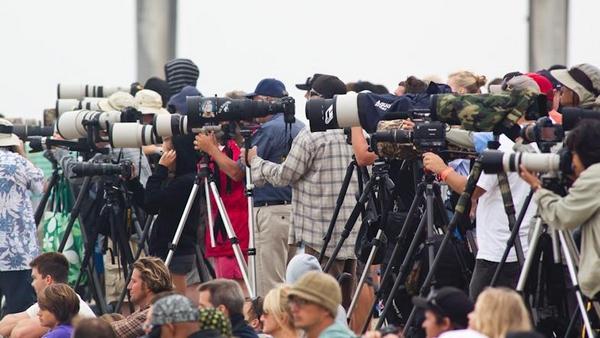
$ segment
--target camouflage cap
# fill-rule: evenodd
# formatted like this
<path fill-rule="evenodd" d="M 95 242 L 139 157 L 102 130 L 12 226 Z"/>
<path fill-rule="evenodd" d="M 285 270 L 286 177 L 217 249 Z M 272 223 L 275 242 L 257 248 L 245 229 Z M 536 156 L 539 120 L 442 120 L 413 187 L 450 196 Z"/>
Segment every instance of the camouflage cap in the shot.
<path fill-rule="evenodd" d="M 199 320 L 199 310 L 190 299 L 184 296 L 176 294 L 167 296 L 160 299 L 155 302 L 152 307 L 152 325 L 161 325 L 169 323 L 173 323 L 194 322 Z"/>
<path fill-rule="evenodd" d="M 200 326 L 202 330 L 214 330 L 219 332 L 222 336 L 227 337 L 232 336 L 232 329 L 230 321 L 220 310 L 213 308 L 209 308 L 205 309 L 199 309 L 199 318 Z"/>

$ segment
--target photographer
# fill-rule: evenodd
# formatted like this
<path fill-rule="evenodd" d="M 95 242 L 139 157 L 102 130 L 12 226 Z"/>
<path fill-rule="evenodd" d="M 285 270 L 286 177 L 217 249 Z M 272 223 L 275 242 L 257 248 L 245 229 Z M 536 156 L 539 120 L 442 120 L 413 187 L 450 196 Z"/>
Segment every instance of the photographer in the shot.
<path fill-rule="evenodd" d="M 538 204 L 540 217 L 549 225 L 560 230 L 569 230 L 581 227 L 581 243 L 578 279 L 582 291 L 586 296 L 597 300 L 600 292 L 600 255 L 598 251 L 600 244 L 600 234 L 598 230 L 600 223 L 600 201 L 598 197 L 600 193 L 600 154 L 600 120 L 582 120 L 575 129 L 571 131 L 566 140 L 566 144 L 572 155 L 572 164 L 575 180 L 567 195 L 562 197 L 553 192 L 542 187 L 540 179 L 521 165 L 521 176 L 536 192 L 534 197 Z"/>
<path fill-rule="evenodd" d="M 6 297 L 1 314 L 4 315 L 23 311 L 35 301 L 33 289 L 30 284 L 31 280 L 31 269 L 27 264 L 38 255 L 40 249 L 37 244 L 36 229 L 29 192 L 40 193 L 43 189 L 43 173 L 26 158 L 22 141 L 12 132 L 12 124 L 4 119 L 0 119 L 0 194 L 2 202 L 0 218 L 0 293 Z"/>
<path fill-rule="evenodd" d="M 322 239 L 328 228 L 331 215 L 336 205 L 336 199 L 340 190 L 346 169 L 351 159 L 352 151 L 342 130 L 331 130 L 311 133 L 308 128 L 303 128 L 293 142 L 289 153 L 283 162 L 277 164 L 264 158 L 253 148 L 248 151 L 248 160 L 251 165 L 253 181 L 259 186 L 267 182 L 275 186 L 292 185 L 292 222 L 293 236 L 296 242 L 305 244 L 305 252 L 318 257 L 322 244 Z M 354 248 L 359 227 L 355 227 L 345 241 L 329 273 L 336 277 L 345 271 L 355 276 L 356 264 Z M 355 203 L 354 196 L 357 190 L 357 179 L 353 177 L 341 208 L 333 233 L 332 242 L 336 244 L 341 237 L 341 233 Z M 322 75 L 315 80 L 311 89 L 313 97 L 321 95 L 325 98 L 330 98 L 337 94 L 342 94 L 346 91 L 341 80 L 333 76 Z M 330 245 L 325 256 L 330 257 L 333 247 Z"/>
<path fill-rule="evenodd" d="M 594 108 L 597 104 L 596 99 L 600 93 L 600 69 L 593 65 L 585 63 L 574 66 L 569 69 L 560 69 L 552 70 L 550 73 L 555 79 L 561 83 L 560 94 L 560 106 L 567 107 Z"/>
<path fill-rule="evenodd" d="M 195 180 L 198 154 L 193 147 L 193 134 L 162 139 L 164 152 L 153 174 L 148 180 L 145 191 L 140 184 L 135 181 L 131 185 L 138 200 L 143 196 L 145 211 L 151 214 L 158 214 L 153 226 L 149 242 L 149 251 L 150 255 L 165 259 L 181 218 Z M 184 295 L 186 288 L 186 274 L 192 270 L 195 260 L 195 247 L 197 240 L 198 225 L 200 221 L 200 194 L 197 194 L 187 219 L 180 239 L 169 267 L 176 290 Z"/>
<path fill-rule="evenodd" d="M 205 151 L 211 158 L 210 165 L 219 193 L 231 222 L 233 230 L 239 241 L 240 247 L 246 255 L 249 243 L 248 211 L 242 178 L 242 173 L 237 165 L 240 155 L 240 149 L 236 142 L 232 139 L 233 135 L 228 131 L 218 131 L 219 137 L 212 132 L 208 134 L 200 133 L 195 136 L 195 149 Z M 226 232 L 222 217 L 220 216 L 214 196 L 210 195 L 214 222 L 214 248 L 211 243 L 210 230 L 206 225 L 204 246 L 206 251 L 206 256 L 214 258 L 216 277 L 236 280 L 244 292 L 248 294 L 239 265 L 236 260 L 232 246 Z M 222 162 L 225 167 L 220 167 Z"/>

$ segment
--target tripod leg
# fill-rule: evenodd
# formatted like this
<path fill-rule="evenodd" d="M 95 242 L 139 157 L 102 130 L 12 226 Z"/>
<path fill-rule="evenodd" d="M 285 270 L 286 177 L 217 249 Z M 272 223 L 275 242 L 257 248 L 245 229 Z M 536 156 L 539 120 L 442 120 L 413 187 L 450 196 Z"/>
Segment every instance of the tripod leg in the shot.
<path fill-rule="evenodd" d="M 585 329 L 589 337 L 595 337 L 590 320 L 588 316 L 579 284 L 577 279 L 575 266 L 572 259 L 565 237 L 564 230 L 559 230 L 558 233 L 562 250 L 565 256 L 568 269 L 570 277 L 572 284 L 575 289 L 575 294 L 580 312 L 584 323 Z"/>
<path fill-rule="evenodd" d="M 504 251 L 501 259 L 495 271 L 490 284 L 491 287 L 494 287 L 510 252 L 511 249 L 516 242 L 516 238 L 519 237 L 521 225 L 525 216 L 533 195 L 534 191 L 531 189 L 523 204 L 523 206 L 516 221 L 511 230 L 511 234 L 507 242 L 506 247 Z M 527 256 L 529 258 L 529 251 Z M 522 266 L 525 264 L 524 261 Z"/>
<path fill-rule="evenodd" d="M 120 294 L 119 299 L 115 308 L 115 312 L 119 312 L 123 303 L 125 297 L 127 293 L 127 287 L 132 277 L 133 271 L 133 267 L 131 267 L 128 272 L 128 275 L 125 280 L 125 287 Z M 142 235 L 141 242 L 145 242 L 147 237 L 149 236 L 150 229 L 155 217 L 154 215 L 147 215 L 146 221 Z M 135 262 L 140 258 L 142 251 L 142 246 L 138 246 L 134 259 Z"/>
<path fill-rule="evenodd" d="M 38 226 L 42 218 L 52 191 L 55 187 L 60 177 L 57 169 L 54 169 L 46 191 L 42 197 L 38 205 L 34 214 L 34 219 L 36 226 Z"/>
<path fill-rule="evenodd" d="M 377 177 L 376 175 L 372 175 L 370 179 L 366 185 L 362 194 L 353 209 L 344 227 L 344 229 L 338 242 L 324 268 L 323 267 L 323 272 L 327 273 L 333 265 L 334 262 L 337 255 L 341 249 L 346 238 L 348 237 L 358 218 L 365 202 L 367 201 L 370 196 L 371 191 L 374 187 Z"/>
<path fill-rule="evenodd" d="M 245 283 L 251 298 L 255 298 L 255 290 L 252 289 L 248 275 L 248 268 L 245 260 L 238 240 L 234 232 L 228 215 L 226 211 L 223 203 L 215 183 L 211 180 L 210 185 L 211 190 L 216 202 L 227 233 L 233 248 L 234 254 L 243 277 Z"/>
<path fill-rule="evenodd" d="M 387 314 L 389 310 L 393 305 L 394 298 L 399 288 L 404 282 L 406 272 L 408 269 L 412 260 L 413 260 L 414 253 L 421 242 L 420 236 L 424 229 L 427 224 L 426 217 L 422 217 L 422 218 L 413 238 L 399 270 L 394 283 L 386 301 L 383 309 L 380 315 L 380 317 L 376 325 L 376 329 L 379 330 L 382 326 L 385 320 Z"/>
<path fill-rule="evenodd" d="M 245 191 L 247 196 L 248 224 L 249 241 L 248 246 L 248 257 L 249 275 L 250 283 L 254 291 L 254 294 L 257 294 L 256 261 L 256 254 L 254 230 L 255 229 L 254 216 L 253 191 L 254 187 L 252 180 L 251 170 L 248 165 L 246 168 L 246 187 Z"/>
<path fill-rule="evenodd" d="M 377 233 L 375 238 L 375 242 L 373 246 L 366 262 L 355 292 L 350 305 L 348 309 L 347 315 L 347 319 L 350 319 L 354 310 L 359 297 L 363 286 L 369 273 L 370 268 L 381 243 L 380 244 L 380 239 L 383 233 L 382 229 L 380 228 Z"/>
<path fill-rule="evenodd" d="M 90 176 L 84 178 L 80 191 L 78 195 L 75 203 L 71 211 L 69 220 L 62 239 L 57 252 L 62 253 L 65 247 L 75 221 L 79 215 L 81 209 L 81 205 L 84 199 L 84 197 L 88 191 L 91 180 Z"/>
<path fill-rule="evenodd" d="M 536 221 L 529 245 L 529 249 L 527 255 L 527 257 L 522 267 L 521 273 L 520 273 L 516 289 L 517 292 L 522 293 L 524 292 L 525 286 L 535 255 L 542 231 L 542 220 L 538 217 L 537 221 Z"/>
<path fill-rule="evenodd" d="M 193 186 L 191 191 L 189 197 L 178 225 L 174 237 L 170 246 L 169 251 L 167 257 L 164 264 L 168 267 L 172 259 L 178 243 L 182 234 L 190 212 L 196 197 L 199 188 L 199 184 L 197 181 Z"/>
<path fill-rule="evenodd" d="M 504 205 L 505 211 L 507 215 L 508 221 L 508 226 L 511 233 L 516 223 L 515 214 L 515 209 L 511 191 L 507 175 L 505 172 L 502 172 L 497 174 L 499 186 Z M 514 244 L 517 260 L 522 267 L 524 260 L 524 253 L 519 235 L 514 238 Z"/>
<path fill-rule="evenodd" d="M 475 161 L 475 162 L 471 170 L 464 192 L 461 194 L 459 199 L 455 208 L 455 212 L 449 224 L 445 235 L 441 243 L 432 265 L 419 292 L 422 297 L 429 289 L 432 277 L 434 275 L 442 255 L 461 217 L 466 214 L 467 210 L 466 210 L 478 180 L 481 175 L 482 167 L 479 159 Z M 403 335 L 406 335 L 412 324 L 416 310 L 414 306 L 403 331 Z"/>
<path fill-rule="evenodd" d="M 204 178 L 204 191 L 206 198 L 207 218 L 208 222 L 210 239 L 211 247 L 215 247 L 216 245 L 214 237 L 214 221 L 212 215 L 213 215 L 212 206 L 209 196 L 210 196 L 208 178 Z"/>
<path fill-rule="evenodd" d="M 318 259 L 319 263 L 322 263 L 329 243 L 331 239 L 340 210 L 343 203 L 356 165 L 356 161 L 352 160 L 348 166 L 343 180 L 342 186 L 339 193 L 336 201 L 336 205 L 331 219 L 329 225 L 327 232 L 323 239 L 324 243 L 321 249 Z"/>
<path fill-rule="evenodd" d="M 388 280 L 392 276 L 393 272 L 394 263 L 399 259 L 402 252 L 401 248 L 410 232 L 415 227 L 411 227 L 414 218 L 417 214 L 419 208 L 423 201 L 424 183 L 420 183 L 416 188 L 416 193 L 400 233 L 396 239 L 396 243 L 393 250 L 388 264 L 380 281 L 380 286 L 376 293 L 374 301 L 370 307 L 370 311 L 364 326 L 362 332 L 366 332 L 368 328 L 375 310 L 375 306 L 379 298 L 382 298 L 384 290 Z"/>

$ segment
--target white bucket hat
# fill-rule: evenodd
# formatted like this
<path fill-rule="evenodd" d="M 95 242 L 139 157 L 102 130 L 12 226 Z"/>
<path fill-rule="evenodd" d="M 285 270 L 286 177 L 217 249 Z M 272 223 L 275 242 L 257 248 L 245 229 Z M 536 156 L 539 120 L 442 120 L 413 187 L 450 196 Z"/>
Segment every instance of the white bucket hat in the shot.
<path fill-rule="evenodd" d="M 0 118 L 0 146 L 16 146 L 21 143 L 20 139 L 12 132 L 12 128 L 13 124 L 9 121 L 5 119 Z"/>

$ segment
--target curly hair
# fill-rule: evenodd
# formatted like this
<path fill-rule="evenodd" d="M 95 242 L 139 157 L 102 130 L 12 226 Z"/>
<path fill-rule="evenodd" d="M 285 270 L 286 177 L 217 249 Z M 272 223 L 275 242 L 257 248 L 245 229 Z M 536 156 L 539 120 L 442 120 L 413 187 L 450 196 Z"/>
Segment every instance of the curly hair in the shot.
<path fill-rule="evenodd" d="M 133 263 L 133 268 L 139 271 L 142 280 L 146 287 L 155 294 L 166 291 L 171 291 L 173 288 L 173 283 L 168 269 L 160 258 L 154 257 L 142 257 Z"/>

